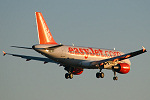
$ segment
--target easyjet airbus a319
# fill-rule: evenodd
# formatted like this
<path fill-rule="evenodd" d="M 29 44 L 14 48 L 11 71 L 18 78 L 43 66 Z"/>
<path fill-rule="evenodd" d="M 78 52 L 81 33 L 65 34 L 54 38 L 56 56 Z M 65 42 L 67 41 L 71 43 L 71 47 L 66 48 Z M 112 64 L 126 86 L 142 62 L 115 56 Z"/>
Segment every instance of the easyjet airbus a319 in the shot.
<path fill-rule="evenodd" d="M 43 61 L 44 63 L 45 64 L 50 62 L 58 64 L 61 66 L 65 67 L 63 68 L 68 72 L 65 74 L 65 78 L 68 79 L 72 79 L 73 77 L 73 75 L 78 75 L 82 74 L 83 70 L 86 69 L 97 69 L 100 71 L 96 73 L 96 77 L 99 78 L 104 78 L 104 73 L 101 71 L 104 69 L 108 69 L 113 71 L 114 73 L 113 81 L 114 80 L 118 80 L 118 77 L 116 76 L 116 72 L 123 74 L 125 74 L 129 72 L 130 70 L 130 66 L 131 64 L 129 59 L 127 59 L 146 52 L 146 50 L 144 47 L 140 50 L 133 52 L 124 54 L 123 52 L 114 50 L 97 48 L 85 47 L 74 46 L 64 45 L 56 43 L 42 15 L 43 14 L 39 12 L 35 12 L 36 17 L 37 27 L 39 39 L 39 44 L 31 46 L 33 47 L 31 48 L 26 47 L 12 46 L 13 47 L 27 49 L 31 49 L 36 51 L 44 56 L 46 58 L 30 56 L 16 54 L 8 53 L 3 52 L 4 55 L 11 55 L 16 57 L 20 57 L 24 59 L 26 59 L 26 61 L 35 60 L 39 61 Z"/>

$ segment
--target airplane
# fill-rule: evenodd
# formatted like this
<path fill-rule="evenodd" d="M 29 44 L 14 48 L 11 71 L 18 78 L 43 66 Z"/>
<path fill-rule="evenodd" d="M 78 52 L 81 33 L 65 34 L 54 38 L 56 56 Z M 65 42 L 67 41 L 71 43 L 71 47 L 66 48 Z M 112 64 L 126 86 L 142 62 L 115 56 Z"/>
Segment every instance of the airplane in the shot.
<path fill-rule="evenodd" d="M 145 48 L 142 45 L 142 49 L 133 52 L 127 53 L 126 54 L 120 51 L 108 49 L 94 48 L 90 47 L 86 47 L 66 45 L 56 43 L 49 29 L 41 12 L 35 12 L 37 27 L 38 34 L 39 44 L 33 45 L 32 48 L 28 47 L 12 46 L 11 47 L 34 50 L 44 56 L 46 57 L 41 57 L 29 56 L 17 54 L 7 53 L 3 51 L 3 56 L 7 55 L 11 55 L 16 57 L 20 57 L 27 60 L 25 61 L 35 60 L 44 62 L 44 64 L 51 62 L 52 63 L 59 64 L 59 66 L 63 66 L 64 68 L 67 72 L 65 75 L 65 78 L 68 79 L 72 79 L 73 77 L 73 75 L 78 75 L 82 74 L 84 69 L 96 69 L 100 70 L 96 73 L 96 78 L 104 78 L 104 73 L 101 71 L 104 69 L 112 70 L 114 73 L 113 81 L 114 80 L 118 80 L 118 78 L 115 73 L 126 74 L 130 71 L 130 67 L 131 63 L 129 59 L 140 54 L 147 52 Z"/>

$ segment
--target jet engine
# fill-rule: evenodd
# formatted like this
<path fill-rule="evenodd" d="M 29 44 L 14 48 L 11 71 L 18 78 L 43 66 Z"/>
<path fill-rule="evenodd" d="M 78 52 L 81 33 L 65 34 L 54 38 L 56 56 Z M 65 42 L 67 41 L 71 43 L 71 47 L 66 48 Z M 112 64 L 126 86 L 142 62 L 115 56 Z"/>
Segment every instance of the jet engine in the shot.
<path fill-rule="evenodd" d="M 119 73 L 124 74 L 128 73 L 130 70 L 130 65 L 126 63 L 118 63 L 117 65 L 112 67 L 113 70 Z"/>

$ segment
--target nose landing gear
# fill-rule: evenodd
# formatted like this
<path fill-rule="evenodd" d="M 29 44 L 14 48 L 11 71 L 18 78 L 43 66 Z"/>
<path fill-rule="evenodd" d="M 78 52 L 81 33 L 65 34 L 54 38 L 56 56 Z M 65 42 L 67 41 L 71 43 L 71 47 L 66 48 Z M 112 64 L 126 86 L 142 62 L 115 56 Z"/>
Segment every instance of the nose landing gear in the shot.
<path fill-rule="evenodd" d="M 118 78 L 116 75 L 116 71 L 114 71 L 114 75 L 113 79 L 114 81 L 119 79 Z"/>

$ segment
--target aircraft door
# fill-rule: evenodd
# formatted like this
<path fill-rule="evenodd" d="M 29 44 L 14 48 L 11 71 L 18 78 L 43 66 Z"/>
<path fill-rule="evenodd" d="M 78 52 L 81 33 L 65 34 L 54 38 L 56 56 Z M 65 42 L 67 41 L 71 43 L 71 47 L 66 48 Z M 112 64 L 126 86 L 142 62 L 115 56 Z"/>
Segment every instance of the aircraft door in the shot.
<path fill-rule="evenodd" d="M 66 57 L 66 52 L 64 47 L 62 47 L 61 50 L 62 50 L 61 57 L 64 58 Z"/>

